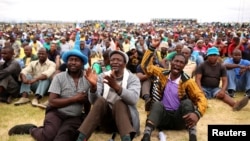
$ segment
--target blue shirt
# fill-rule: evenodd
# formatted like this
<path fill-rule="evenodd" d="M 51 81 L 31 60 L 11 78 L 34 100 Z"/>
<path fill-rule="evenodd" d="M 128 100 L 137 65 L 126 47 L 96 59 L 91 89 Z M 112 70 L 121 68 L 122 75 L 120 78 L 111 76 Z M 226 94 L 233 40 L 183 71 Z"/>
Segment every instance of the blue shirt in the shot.
<path fill-rule="evenodd" d="M 238 65 L 245 66 L 249 66 L 250 65 L 250 61 L 243 59 L 241 59 L 239 63 L 238 64 Z M 227 58 L 224 62 L 224 64 L 236 64 L 233 62 L 233 58 Z M 235 73 L 237 78 L 240 79 L 240 68 L 234 68 Z"/>

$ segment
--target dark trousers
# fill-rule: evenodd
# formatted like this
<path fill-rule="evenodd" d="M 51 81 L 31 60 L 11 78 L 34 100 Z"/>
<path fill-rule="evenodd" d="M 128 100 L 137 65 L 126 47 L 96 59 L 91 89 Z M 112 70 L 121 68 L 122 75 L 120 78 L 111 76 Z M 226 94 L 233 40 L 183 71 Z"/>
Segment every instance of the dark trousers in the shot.
<path fill-rule="evenodd" d="M 132 125 L 131 115 L 128 106 L 121 100 L 117 100 L 114 104 L 112 110 L 110 107 L 107 101 L 102 97 L 98 97 L 94 104 L 93 104 L 92 108 L 80 127 L 79 130 L 82 134 L 83 133 L 88 139 L 99 125 L 101 129 L 108 130 L 112 132 L 118 131 L 121 137 L 122 136 L 129 134 L 135 133 L 135 131 Z"/>
<path fill-rule="evenodd" d="M 59 112 L 55 109 L 53 109 L 47 108 L 46 114 L 45 117 L 44 124 L 42 127 L 34 128 L 31 130 L 31 134 L 34 139 L 38 141 L 69 141 L 76 140 L 79 134 L 78 130 L 77 130 L 81 124 L 82 120 L 80 116 L 77 117 L 67 116 Z"/>
<path fill-rule="evenodd" d="M 191 100 L 189 99 L 184 99 L 186 100 L 182 100 L 179 107 L 176 111 L 170 111 L 166 110 L 161 102 L 157 102 L 153 103 L 151 110 L 148 116 L 148 120 L 152 121 L 157 129 L 166 129 L 177 130 L 186 129 L 185 122 L 182 117 L 186 114 L 192 112 L 194 112 L 194 106 Z"/>

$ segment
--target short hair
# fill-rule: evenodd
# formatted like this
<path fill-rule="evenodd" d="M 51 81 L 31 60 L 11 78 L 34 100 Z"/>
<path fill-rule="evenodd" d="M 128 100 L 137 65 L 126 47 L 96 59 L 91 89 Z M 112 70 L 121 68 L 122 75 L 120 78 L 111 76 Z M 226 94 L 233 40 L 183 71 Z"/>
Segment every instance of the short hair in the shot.
<path fill-rule="evenodd" d="M 14 53 L 14 49 L 10 46 L 5 46 L 7 47 L 3 47 L 2 50 L 4 49 L 9 50 L 9 51 Z"/>
<path fill-rule="evenodd" d="M 109 58 L 109 57 L 111 50 L 106 50 L 103 54 L 103 58 Z"/>
<path fill-rule="evenodd" d="M 188 62 L 188 60 L 182 53 L 178 53 L 174 55 L 171 61 L 173 60 L 178 56 L 182 56 L 185 60 L 185 64 L 189 63 Z"/>

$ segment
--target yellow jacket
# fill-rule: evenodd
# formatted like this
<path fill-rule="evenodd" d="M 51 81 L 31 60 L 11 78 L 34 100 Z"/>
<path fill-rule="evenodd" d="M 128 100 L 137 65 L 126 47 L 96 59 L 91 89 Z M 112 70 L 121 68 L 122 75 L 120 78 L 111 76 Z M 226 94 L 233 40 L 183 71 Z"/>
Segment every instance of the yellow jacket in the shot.
<path fill-rule="evenodd" d="M 205 112 L 207 108 L 207 100 L 204 93 L 198 86 L 193 79 L 191 79 L 188 75 L 183 72 L 181 75 L 181 78 L 179 84 L 178 91 L 179 99 L 181 100 L 188 97 L 194 104 L 197 108 L 195 112 L 201 117 Z M 158 87 L 161 99 L 164 92 L 165 87 L 168 82 L 168 78 L 170 73 L 170 70 L 156 66 L 153 63 L 154 49 L 151 47 L 149 47 L 149 48 L 144 54 L 141 64 L 141 66 L 143 70 L 148 76 L 153 77 L 151 76 L 158 77 L 159 80 Z"/>

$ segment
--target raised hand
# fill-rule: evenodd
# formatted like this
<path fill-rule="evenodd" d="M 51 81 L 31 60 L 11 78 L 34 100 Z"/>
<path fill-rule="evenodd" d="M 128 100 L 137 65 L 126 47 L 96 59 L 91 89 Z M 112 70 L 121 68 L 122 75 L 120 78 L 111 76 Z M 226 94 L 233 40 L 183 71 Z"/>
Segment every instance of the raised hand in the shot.
<path fill-rule="evenodd" d="M 91 85 L 91 86 L 96 87 L 97 83 L 98 76 L 97 75 L 95 71 L 90 68 L 89 67 L 86 71 L 85 76 L 87 80 L 88 80 Z"/>
<path fill-rule="evenodd" d="M 110 86 L 112 88 L 116 91 L 119 90 L 120 86 L 119 85 L 116 81 L 116 77 L 114 71 L 113 69 L 110 75 L 104 75 L 103 79 L 105 80 L 103 82 Z"/>
<path fill-rule="evenodd" d="M 153 39 L 152 40 L 151 46 L 155 48 L 159 47 L 159 46 L 161 42 L 161 41 L 160 37 L 157 37 Z"/>

